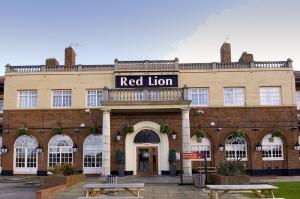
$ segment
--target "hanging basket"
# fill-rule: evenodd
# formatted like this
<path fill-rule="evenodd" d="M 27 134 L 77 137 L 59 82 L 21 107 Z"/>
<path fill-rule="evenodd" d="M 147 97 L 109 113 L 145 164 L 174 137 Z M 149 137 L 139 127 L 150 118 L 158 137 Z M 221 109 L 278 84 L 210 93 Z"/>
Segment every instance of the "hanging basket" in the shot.
<path fill-rule="evenodd" d="M 126 134 L 130 134 L 134 132 L 134 127 L 132 125 L 128 125 L 127 128 L 126 126 L 124 130 Z"/>
<path fill-rule="evenodd" d="M 17 131 L 17 135 L 18 137 L 24 135 L 29 135 L 29 132 L 27 128 L 18 128 Z"/>
<path fill-rule="evenodd" d="M 54 135 L 58 135 L 62 134 L 62 129 L 60 128 L 52 128 L 52 130 L 51 130 Z"/>
<path fill-rule="evenodd" d="M 160 127 L 160 133 L 164 134 L 168 134 L 171 130 L 170 127 L 166 124 L 162 124 Z"/>

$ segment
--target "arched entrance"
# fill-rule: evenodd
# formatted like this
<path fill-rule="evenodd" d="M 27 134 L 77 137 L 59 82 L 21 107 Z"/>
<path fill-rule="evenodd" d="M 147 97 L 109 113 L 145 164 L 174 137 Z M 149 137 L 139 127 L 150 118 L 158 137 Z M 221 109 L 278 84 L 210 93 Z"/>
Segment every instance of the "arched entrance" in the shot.
<path fill-rule="evenodd" d="M 133 175 L 160 175 L 162 171 L 168 171 L 169 169 L 168 159 L 169 147 L 168 139 L 167 135 L 159 133 L 160 129 L 160 125 L 149 121 L 144 121 L 146 122 L 141 122 L 134 125 L 134 131 L 132 134 L 128 134 L 125 139 L 125 171 L 133 171 Z"/>
<path fill-rule="evenodd" d="M 35 137 L 27 135 L 22 135 L 17 138 L 14 145 L 14 174 L 36 174 L 37 172 L 37 168 L 38 156 L 36 150 L 37 146 L 38 148 L 38 143 Z"/>

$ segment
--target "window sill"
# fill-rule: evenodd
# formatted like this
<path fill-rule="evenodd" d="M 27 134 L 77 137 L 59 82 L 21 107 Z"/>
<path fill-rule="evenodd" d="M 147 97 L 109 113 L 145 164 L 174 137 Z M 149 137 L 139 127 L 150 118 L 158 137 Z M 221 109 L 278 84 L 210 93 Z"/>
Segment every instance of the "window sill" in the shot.
<path fill-rule="evenodd" d="M 263 161 L 284 161 L 284 158 L 262 158 Z"/>

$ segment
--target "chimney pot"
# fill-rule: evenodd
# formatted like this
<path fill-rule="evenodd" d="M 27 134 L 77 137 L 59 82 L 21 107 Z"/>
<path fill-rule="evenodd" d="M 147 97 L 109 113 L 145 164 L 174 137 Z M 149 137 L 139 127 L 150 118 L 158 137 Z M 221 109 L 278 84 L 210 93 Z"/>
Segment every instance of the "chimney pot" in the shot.
<path fill-rule="evenodd" d="M 76 54 L 74 50 L 70 45 L 69 47 L 65 48 L 65 65 L 67 66 L 71 66 L 75 65 L 75 62 Z"/>
<path fill-rule="evenodd" d="M 221 63 L 231 63 L 231 44 L 226 42 L 224 42 L 221 47 L 220 51 L 221 59 Z"/>

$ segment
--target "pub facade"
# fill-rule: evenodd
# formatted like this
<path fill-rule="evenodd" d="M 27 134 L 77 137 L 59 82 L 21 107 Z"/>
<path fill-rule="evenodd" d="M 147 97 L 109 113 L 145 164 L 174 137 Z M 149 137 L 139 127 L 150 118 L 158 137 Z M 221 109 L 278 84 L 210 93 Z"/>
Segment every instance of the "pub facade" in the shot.
<path fill-rule="evenodd" d="M 5 75 L 2 145 L 1 151 L 2 167 L 2 175 L 26 174 L 39 175 L 46 175 L 49 168 L 59 164 L 67 163 L 86 174 L 101 174 L 105 175 L 118 173 L 117 154 L 124 153 L 125 174 L 145 176 L 169 174 L 169 152 L 174 149 L 177 155 L 176 170 L 181 170 L 179 157 L 180 152 L 201 152 L 206 155 L 208 166 L 215 167 L 223 160 L 239 159 L 244 162 L 251 175 L 293 175 L 300 174 L 299 152 L 295 150 L 298 145 L 297 111 L 295 93 L 295 82 L 291 60 L 270 62 L 253 61 L 253 54 L 243 53 L 238 62 L 231 62 L 230 43 L 224 43 L 220 49 L 221 61 L 212 63 L 181 63 L 178 58 L 167 60 L 122 61 L 115 59 L 112 65 L 80 65 L 75 63 L 76 55 L 72 47 L 65 48 L 65 64 L 61 66 L 55 58 L 47 59 L 45 65 L 15 66 L 7 65 Z M 203 160 L 183 160 L 183 173 L 190 176 L 195 168 L 204 166 Z M 243 136 L 236 136 L 236 132 L 242 132 Z"/>

